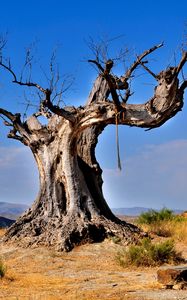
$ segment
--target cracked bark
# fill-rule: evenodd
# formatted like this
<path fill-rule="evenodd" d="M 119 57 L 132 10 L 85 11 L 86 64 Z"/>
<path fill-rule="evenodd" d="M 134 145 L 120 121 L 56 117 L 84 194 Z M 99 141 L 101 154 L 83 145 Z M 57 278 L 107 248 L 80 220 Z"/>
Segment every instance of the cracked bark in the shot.
<path fill-rule="evenodd" d="M 45 245 L 54 246 L 59 250 L 64 250 L 69 251 L 77 244 L 89 242 L 100 241 L 109 236 L 117 235 L 129 242 L 135 240 L 140 233 L 140 230 L 134 226 L 121 221 L 113 215 L 104 198 L 102 191 L 102 171 L 95 157 L 95 148 L 97 144 L 99 135 L 103 130 L 106 124 L 102 123 L 88 127 L 82 131 L 75 132 L 79 126 L 74 125 L 60 116 L 53 115 L 50 120 L 47 127 L 42 126 L 35 117 L 29 118 L 26 124 L 27 130 L 30 134 L 27 142 L 29 145 L 37 163 L 40 176 L 40 190 L 37 198 L 31 208 L 22 216 L 8 229 L 4 241 L 16 241 L 19 245 L 28 246 Z M 89 100 L 95 96 L 94 90 Z M 106 93 L 108 93 L 108 88 L 106 85 Z M 82 115 L 82 109 L 78 114 Z M 98 80 L 100 86 L 100 77 Z"/>

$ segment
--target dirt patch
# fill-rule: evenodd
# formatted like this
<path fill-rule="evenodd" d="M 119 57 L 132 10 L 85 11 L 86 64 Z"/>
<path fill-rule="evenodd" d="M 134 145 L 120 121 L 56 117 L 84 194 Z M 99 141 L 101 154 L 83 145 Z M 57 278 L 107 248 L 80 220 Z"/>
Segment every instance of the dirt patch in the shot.
<path fill-rule="evenodd" d="M 118 300 L 123 299 L 144 300 L 160 299 L 158 300 L 187 299 L 187 291 L 183 291 L 161 290 L 161 286 L 157 283 L 156 276 L 157 268 L 138 269 L 124 268 L 120 267 L 115 260 L 115 256 L 118 250 L 120 250 L 121 246 L 113 243 L 111 240 L 107 240 L 102 243 L 89 245 L 85 245 L 75 248 L 71 253 L 61 253 L 57 252 L 52 249 L 43 248 L 31 249 L 16 248 L 15 246 L 6 245 L 1 242 L 0 247 L 0 254 L 7 267 L 6 277 L 0 281 L 0 299 L 15 300 L 72 300 L 77 299 L 84 300 L 101 299 Z"/>

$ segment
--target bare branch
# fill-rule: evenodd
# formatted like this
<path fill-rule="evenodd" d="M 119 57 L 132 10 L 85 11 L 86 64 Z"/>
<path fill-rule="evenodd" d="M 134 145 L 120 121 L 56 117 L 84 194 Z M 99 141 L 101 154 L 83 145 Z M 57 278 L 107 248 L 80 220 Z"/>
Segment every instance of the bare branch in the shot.
<path fill-rule="evenodd" d="M 15 115 L 8 111 L 4 109 L 0 108 L 0 114 L 1 114 L 8 118 L 10 121 L 15 122 L 17 119 L 16 115 Z"/>
<path fill-rule="evenodd" d="M 182 58 L 179 64 L 176 69 L 176 77 L 178 75 L 187 61 L 187 52 L 183 52 Z"/>
<path fill-rule="evenodd" d="M 90 62 L 96 65 L 100 72 L 101 71 L 103 73 L 104 73 L 104 69 L 101 65 L 97 60 L 88 60 L 88 62 Z"/>
<path fill-rule="evenodd" d="M 146 61 L 142 61 L 145 57 L 157 49 L 163 46 L 163 43 L 160 44 L 155 46 L 145 51 L 140 55 L 138 56 L 136 61 L 133 64 L 127 71 L 124 76 L 122 76 L 119 78 L 116 76 L 110 74 L 111 70 L 113 66 L 113 60 L 107 60 L 104 68 L 97 57 L 96 60 L 88 60 L 88 62 L 90 62 L 96 65 L 98 69 L 106 80 L 109 86 L 112 98 L 116 107 L 117 111 L 120 111 L 121 103 L 120 105 L 119 97 L 116 91 L 117 90 L 126 90 L 125 96 L 122 98 L 123 102 L 127 102 L 128 98 L 130 97 L 132 93 L 130 92 L 129 85 L 127 81 L 131 78 L 133 71 L 140 65 L 156 79 L 157 79 L 157 76 L 144 64 L 148 62 Z"/>
<path fill-rule="evenodd" d="M 184 91 L 187 87 L 187 80 L 184 80 L 180 87 L 180 89 L 179 89 L 182 94 Z"/>
<path fill-rule="evenodd" d="M 12 127 L 13 125 L 13 124 L 5 120 L 4 123 L 5 127 L 6 126 Z M 2 117 L 2 116 L 1 115 L 1 117 Z"/>
<path fill-rule="evenodd" d="M 52 104 L 51 100 L 51 96 L 52 92 L 50 89 L 45 89 L 38 84 L 37 83 L 27 82 L 22 82 L 18 80 L 17 79 L 15 72 L 12 69 L 10 63 L 9 66 L 6 65 L 2 62 L 0 62 L 0 66 L 1 66 L 7 70 L 12 74 L 13 78 L 13 82 L 22 86 L 34 87 L 36 88 L 43 93 L 44 93 L 45 97 L 45 100 L 41 102 L 44 106 L 51 110 L 51 112 L 52 112 L 61 116 L 72 122 L 76 121 L 75 120 L 74 116 L 69 112 L 67 112 L 63 109 L 57 106 Z M 0 113 L 3 113 L 1 110 Z M 14 116 L 13 114 L 12 118 Z"/>
<path fill-rule="evenodd" d="M 9 61 L 9 66 L 5 65 L 2 61 L 2 57 L 1 56 L 0 66 L 1 66 L 7 70 L 11 73 L 14 79 L 13 82 L 17 81 L 17 79 L 15 73 L 11 70 L 10 66 L 10 62 Z"/>
<path fill-rule="evenodd" d="M 129 87 L 126 91 L 124 96 L 123 97 L 120 93 L 121 100 L 122 98 L 123 103 L 126 103 L 128 101 L 129 97 L 133 95 L 133 93 L 131 93 Z"/>
<path fill-rule="evenodd" d="M 0 118 L 2 119 L 5 126 L 13 126 L 13 124 L 8 121 L 7 120 L 4 116 L 0 114 Z"/>
<path fill-rule="evenodd" d="M 29 73 L 28 80 L 30 83 L 31 79 L 32 63 L 34 56 L 31 52 L 32 45 L 26 49 L 25 62 L 22 69 L 20 77 L 20 81 L 22 81 L 23 76 L 24 72 L 27 67 L 29 68 Z"/>
<path fill-rule="evenodd" d="M 17 131 L 14 129 L 13 129 L 8 133 L 7 137 L 10 138 L 15 139 L 25 144 L 26 144 L 23 137 L 16 134 Z"/>
<path fill-rule="evenodd" d="M 157 80 L 157 75 L 152 72 L 146 65 L 145 67 L 145 62 L 141 62 L 140 60 L 140 63 L 145 70 L 150 74 Z"/>
<path fill-rule="evenodd" d="M 124 76 L 121 77 L 122 82 L 123 80 L 127 80 L 131 77 L 133 72 L 141 63 L 143 58 L 144 58 L 151 53 L 160 48 L 163 46 L 163 43 L 160 43 L 160 44 L 153 47 L 145 51 L 140 55 L 138 56 L 136 60 L 132 65 L 127 71 Z"/>
<path fill-rule="evenodd" d="M 0 55 L 2 50 L 6 45 L 7 41 L 5 37 L 1 36 L 0 39 Z"/>
<path fill-rule="evenodd" d="M 47 89 L 46 92 L 46 99 L 41 103 L 45 106 L 43 107 L 47 107 L 51 112 L 60 116 L 61 116 L 71 122 L 74 123 L 76 120 L 75 116 L 71 113 L 73 112 L 66 111 L 65 109 L 58 107 L 60 106 L 54 105 L 53 106 L 53 102 L 52 104 L 50 97 L 51 97 L 51 91 Z"/>
<path fill-rule="evenodd" d="M 17 80 L 17 77 L 15 73 L 12 69 L 10 64 L 9 62 L 9 66 L 5 65 L 1 60 L 0 62 L 0 66 L 1 66 L 12 74 L 13 78 L 13 81 L 12 82 L 20 85 L 23 86 L 35 87 L 45 94 L 46 93 L 46 89 L 45 89 L 38 84 L 36 83 L 28 82 L 24 82 Z"/>
<path fill-rule="evenodd" d="M 124 36 L 125 35 L 121 35 L 110 38 L 106 37 L 101 38 L 101 37 L 96 41 L 92 40 L 94 39 L 90 37 L 88 41 L 86 41 L 87 46 L 89 47 L 95 58 L 98 63 L 105 63 L 109 58 L 109 56 L 112 60 L 113 61 L 124 61 L 124 59 L 129 51 L 128 48 L 123 49 L 123 48 L 116 54 L 114 58 L 109 55 L 109 49 L 110 44 Z"/>
<path fill-rule="evenodd" d="M 0 115 L 2 115 L 4 116 L 12 122 L 10 122 L 5 120 L 4 124 L 7 126 L 9 126 L 13 127 L 10 131 L 8 135 L 7 134 L 8 138 L 12 138 L 20 141 L 26 145 L 28 145 L 29 137 L 30 136 L 29 133 L 24 125 L 21 121 L 21 114 L 19 113 L 13 114 L 10 112 L 4 109 L 0 108 Z M 21 135 L 17 135 L 17 132 L 21 133 L 19 134 Z"/>

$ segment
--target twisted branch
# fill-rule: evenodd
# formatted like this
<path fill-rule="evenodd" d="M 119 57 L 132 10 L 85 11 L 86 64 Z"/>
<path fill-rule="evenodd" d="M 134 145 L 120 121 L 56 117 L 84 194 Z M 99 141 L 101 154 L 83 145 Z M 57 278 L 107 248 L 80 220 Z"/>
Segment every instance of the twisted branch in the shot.
<path fill-rule="evenodd" d="M 142 65 L 142 59 L 144 58 L 151 53 L 160 48 L 163 46 L 163 43 L 161 43 L 149 49 L 144 51 L 141 55 L 138 56 L 136 60 L 126 72 L 124 76 L 121 76 L 121 80 L 123 81 L 127 81 L 131 76 L 134 70 L 140 65 Z"/>
<path fill-rule="evenodd" d="M 42 105 L 46 107 L 52 112 L 63 117 L 71 122 L 75 122 L 75 118 L 71 113 L 66 111 L 66 110 L 59 107 L 60 106 L 53 105 L 51 98 L 52 91 L 49 88 L 45 89 L 40 85 L 36 83 L 30 82 L 23 82 L 17 79 L 17 77 L 15 73 L 12 69 L 10 65 L 8 66 L 3 63 L 1 59 L 0 63 L 0 67 L 1 66 L 5 69 L 13 76 L 13 80 L 12 82 L 22 86 L 34 87 L 36 88 L 45 95 L 45 99 L 42 101 Z"/>

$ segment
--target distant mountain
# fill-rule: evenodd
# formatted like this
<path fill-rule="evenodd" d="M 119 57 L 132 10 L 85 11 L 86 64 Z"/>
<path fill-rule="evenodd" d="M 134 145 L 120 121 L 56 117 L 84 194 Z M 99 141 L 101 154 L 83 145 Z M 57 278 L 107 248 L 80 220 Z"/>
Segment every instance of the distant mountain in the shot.
<path fill-rule="evenodd" d="M 11 226 L 15 221 L 16 220 L 11 220 L 7 218 L 3 217 L 0 216 L 0 228 L 5 228 Z"/>
<path fill-rule="evenodd" d="M 0 202 L 0 216 L 10 219 L 14 220 L 18 218 L 17 217 L 21 215 L 24 211 L 28 209 L 28 206 L 23 204 L 19 204 L 3 202 Z"/>
<path fill-rule="evenodd" d="M 113 208 L 112 210 L 115 215 L 119 215 L 134 216 L 139 216 L 141 213 L 149 211 L 152 208 L 138 207 L 132 207 L 130 208 Z M 175 209 L 176 210 L 173 210 L 176 214 L 184 212 L 182 211 L 184 210 L 179 210 Z"/>
<path fill-rule="evenodd" d="M 15 220 L 25 211 L 29 208 L 27 205 L 21 204 L 10 203 L 4 202 L 0 202 L 0 216 L 1 216 L 8 219 Z M 122 215 L 129 216 L 139 216 L 142 212 L 146 212 L 152 208 L 140 207 L 132 207 L 130 208 L 113 208 L 112 210 L 115 215 L 119 215 L 124 216 Z M 184 210 L 179 210 L 175 209 L 177 210 L 172 210 L 176 213 L 182 213 L 183 211 Z"/>

